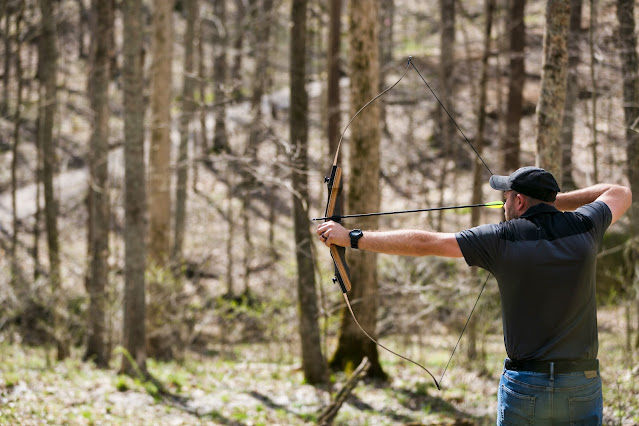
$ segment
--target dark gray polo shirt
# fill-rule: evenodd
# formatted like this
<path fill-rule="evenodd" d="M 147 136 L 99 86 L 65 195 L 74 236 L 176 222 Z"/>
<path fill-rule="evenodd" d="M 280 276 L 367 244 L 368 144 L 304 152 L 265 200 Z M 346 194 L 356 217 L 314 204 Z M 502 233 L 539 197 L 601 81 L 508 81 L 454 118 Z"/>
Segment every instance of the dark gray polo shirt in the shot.
<path fill-rule="evenodd" d="M 604 232 L 611 223 L 612 215 L 607 205 L 599 201 L 581 207 L 573 212 L 561 212 L 547 204 L 539 204 L 530 208 L 519 218 L 497 224 L 479 226 L 456 234 L 456 238 L 466 261 L 471 266 L 478 266 L 491 272 L 497 279 L 501 296 L 502 316 L 505 346 L 509 358 L 516 360 L 560 360 L 593 359 L 597 357 L 598 345 L 595 288 L 595 263 Z"/>

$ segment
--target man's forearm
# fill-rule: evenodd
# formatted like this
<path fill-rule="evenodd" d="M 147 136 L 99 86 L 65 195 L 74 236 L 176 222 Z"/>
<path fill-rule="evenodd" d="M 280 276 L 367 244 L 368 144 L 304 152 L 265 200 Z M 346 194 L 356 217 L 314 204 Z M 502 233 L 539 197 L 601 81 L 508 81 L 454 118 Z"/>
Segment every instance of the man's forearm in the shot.
<path fill-rule="evenodd" d="M 388 254 L 410 256 L 421 256 L 432 255 L 450 257 L 460 257 L 461 253 L 455 239 L 454 233 L 442 233 L 414 230 L 401 230 L 397 231 L 365 231 L 363 236 L 359 241 L 359 249 Z"/>
<path fill-rule="evenodd" d="M 618 185 L 610 184 L 598 184 L 588 187 L 564 193 L 558 193 L 555 202 L 555 206 L 558 210 L 567 211 L 572 211 L 582 206 L 593 202 L 602 195 L 608 191 L 613 190 L 618 187 Z"/>

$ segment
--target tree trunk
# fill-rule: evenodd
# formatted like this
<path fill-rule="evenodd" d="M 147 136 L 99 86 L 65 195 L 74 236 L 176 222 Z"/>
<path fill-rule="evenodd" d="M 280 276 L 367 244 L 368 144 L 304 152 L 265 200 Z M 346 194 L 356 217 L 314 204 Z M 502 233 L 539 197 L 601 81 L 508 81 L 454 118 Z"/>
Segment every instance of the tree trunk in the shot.
<path fill-rule="evenodd" d="M 4 50 L 3 54 L 4 58 L 3 79 L 3 93 L 0 105 L 0 115 L 7 116 L 9 112 L 9 93 L 11 62 L 12 57 L 11 48 L 11 39 L 10 22 L 12 11 L 8 0 L 2 0 L 0 20 L 1 21 L 4 15 L 4 29 L 2 39 L 3 37 Z M 19 77 L 16 72 L 16 77 L 19 78 Z"/>
<path fill-rule="evenodd" d="M 479 102 L 477 115 L 478 119 L 477 133 L 474 146 L 478 154 L 474 160 L 473 173 L 473 189 L 472 204 L 481 204 L 483 198 L 482 191 L 482 187 L 486 179 L 482 177 L 482 171 L 484 171 L 484 166 L 480 159 L 483 150 L 485 133 L 487 94 L 488 70 L 488 62 L 490 54 L 492 25 L 495 6 L 495 0 L 485 0 L 485 15 L 484 42 L 481 66 L 481 72 L 479 84 Z M 468 333 L 468 345 L 466 353 L 467 357 L 472 360 L 477 359 L 477 330 L 476 321 L 470 321 Z M 476 208 L 471 210 L 471 227 L 478 226 L 481 220 L 481 209 Z M 478 268 L 473 268 L 473 276 L 477 277 Z"/>
<path fill-rule="evenodd" d="M 388 73 L 388 69 L 392 62 L 393 46 L 393 28 L 395 8 L 394 5 L 394 0 L 380 0 L 379 21 L 379 55 L 380 65 L 379 92 L 383 91 L 386 87 L 386 77 Z M 386 138 L 391 139 L 392 135 L 388 127 L 386 111 L 385 105 L 382 98 L 380 108 L 380 120 L 383 134 Z"/>
<path fill-rule="evenodd" d="M 106 288 L 108 284 L 109 228 L 108 163 L 109 128 L 109 96 L 110 68 L 109 45 L 113 28 L 112 1 L 93 0 L 91 9 L 91 40 L 89 85 L 88 89 L 92 113 L 92 133 L 90 139 L 89 166 L 90 171 L 89 194 L 90 211 L 89 215 L 90 255 L 90 267 L 88 285 L 90 303 L 88 313 L 88 338 L 85 359 L 93 359 L 98 367 L 107 367 L 110 355 L 107 350 L 105 335 L 106 311 Z"/>
<path fill-rule="evenodd" d="M 442 86 L 440 94 L 442 102 L 449 111 L 454 111 L 453 99 L 454 93 L 455 39 L 455 18 L 456 0 L 440 0 L 441 25 L 440 42 L 440 79 Z M 443 109 L 437 106 L 439 127 L 441 134 L 438 146 L 442 149 L 442 164 L 439 179 L 439 205 L 445 205 L 444 195 L 445 191 L 450 190 L 450 182 L 448 182 L 448 176 L 449 162 L 456 160 L 457 144 L 453 143 L 454 131 L 454 126 Z M 437 212 L 437 222 L 436 229 L 441 230 L 443 225 L 444 211 Z"/>
<path fill-rule="evenodd" d="M 508 97 L 506 115 L 506 132 L 503 145 L 503 172 L 508 173 L 518 168 L 520 164 L 520 123 L 522 115 L 523 93 L 525 82 L 525 45 L 526 29 L 524 17 L 526 0 L 510 0 L 508 27 L 509 31 L 509 78 Z"/>
<path fill-rule="evenodd" d="M 636 266 L 639 261 L 639 245 L 636 240 L 639 233 L 639 194 L 639 172 L 637 166 L 639 162 L 639 133 L 637 132 L 636 123 L 639 118 L 639 85 L 637 47 L 637 40 L 635 32 L 634 5 L 633 0 L 617 0 L 617 14 L 619 25 L 620 56 L 622 65 L 623 81 L 624 113 L 626 128 L 626 144 L 628 176 L 629 185 L 635 196 L 630 210 L 632 245 L 630 253 L 630 262 L 632 274 L 629 281 L 634 283 L 637 300 L 639 308 L 639 278 Z M 639 327 L 638 325 L 635 347 L 639 349 Z M 632 130 L 633 123 L 636 127 Z"/>
<path fill-rule="evenodd" d="M 256 28 L 252 45 L 255 63 L 251 97 L 251 112 L 249 128 L 249 134 L 244 155 L 247 162 L 242 171 L 242 178 L 240 194 L 242 198 L 241 216 L 243 229 L 244 241 L 244 293 L 248 294 L 250 287 L 251 262 L 254 257 L 253 231 L 250 216 L 250 212 L 254 194 L 262 184 L 256 180 L 251 169 L 257 165 L 259 146 L 264 136 L 264 123 L 261 105 L 262 98 L 266 90 L 269 72 L 269 65 L 270 39 L 273 10 L 273 0 L 250 1 L 251 9 L 251 18 Z"/>
<path fill-rule="evenodd" d="M 581 33 L 581 28 L 582 8 L 583 0 L 571 0 L 570 13 L 570 23 L 567 43 L 568 53 L 568 76 L 566 88 L 566 96 L 561 134 L 562 158 L 562 164 L 561 168 L 562 172 L 561 182 L 563 191 L 573 190 L 577 188 L 572 175 L 573 168 L 572 155 L 575 119 L 575 108 L 578 98 L 579 87 L 578 76 L 578 66 L 580 62 L 579 40 Z"/>
<path fill-rule="evenodd" d="M 214 4 L 214 13 L 218 23 L 214 32 L 214 40 L 213 45 L 215 53 L 214 58 L 213 75 L 215 111 L 215 126 L 213 144 L 213 148 L 215 152 L 222 152 L 229 151 L 229 146 L 226 125 L 226 108 L 225 104 L 227 85 L 227 44 L 229 27 L 225 25 L 226 21 L 226 0 L 216 0 Z"/>
<path fill-rule="evenodd" d="M 371 103 L 350 125 L 350 168 L 351 172 L 348 196 L 348 211 L 378 211 L 380 203 L 379 175 L 380 171 L 380 131 L 379 124 L 380 110 L 379 103 Z M 350 115 L 353 116 L 357 110 L 376 95 L 379 86 L 378 9 L 378 2 L 373 0 L 365 0 L 349 3 L 350 85 Z M 348 254 L 352 283 L 351 298 L 363 301 L 353 306 L 354 312 L 363 328 L 372 336 L 376 337 L 376 328 L 378 304 L 377 257 L 375 253 L 352 250 Z M 348 369 L 358 365 L 365 355 L 371 362 L 371 368 L 368 373 L 369 377 L 383 378 L 387 377 L 379 362 L 377 346 L 364 335 L 348 315 L 347 311 L 343 310 L 337 350 L 331 362 L 331 368 Z M 360 222 L 362 229 L 374 229 L 378 227 L 377 217 L 370 217 Z"/>
<path fill-rule="evenodd" d="M 169 274 L 169 265 L 171 222 L 171 141 L 170 136 L 171 120 L 173 39 L 173 1 L 154 0 L 153 23 L 151 78 L 151 140 L 149 156 L 149 213 L 150 217 L 149 236 L 149 259 L 152 279 L 148 283 L 147 340 L 147 355 L 156 359 L 169 360 L 178 355 L 175 351 L 180 349 L 179 335 L 174 328 L 179 324 L 174 321 L 173 312 L 179 309 L 174 302 L 175 296 L 179 289 L 175 288 Z"/>
<path fill-rule="evenodd" d="M 557 179 L 561 179 L 561 151 L 560 134 L 566 91 L 567 59 L 567 52 L 566 43 L 569 24 L 570 10 L 570 2 L 563 0 L 548 0 L 546 8 L 546 27 L 544 35 L 543 59 L 540 95 L 537 108 L 536 136 L 537 154 L 537 165 L 551 172 Z"/>
<path fill-rule="evenodd" d="M 245 33 L 248 27 L 246 22 L 247 17 L 245 0 L 238 0 L 235 2 L 236 8 L 235 24 L 234 26 L 235 30 L 233 42 L 233 52 L 234 50 L 230 75 L 232 76 L 233 97 L 236 101 L 241 98 L 241 89 L 243 85 L 242 77 L 242 59 L 245 52 L 243 51 L 244 39 Z"/>
<path fill-rule="evenodd" d="M 330 0 L 330 15 L 328 53 L 327 64 L 328 62 L 327 95 L 327 132 L 329 144 L 329 153 L 334 153 L 337 147 L 341 132 L 341 116 L 340 93 L 339 82 L 340 78 L 339 59 L 340 47 L 342 0 Z"/>
<path fill-rule="evenodd" d="M 203 25 L 204 19 L 198 19 L 198 47 L 198 80 L 199 102 L 200 139 L 200 154 L 203 160 L 207 159 L 210 152 L 207 129 L 206 118 L 207 113 L 206 102 L 207 83 L 208 77 L 206 73 L 205 51 L 204 47 L 205 43 Z"/>
<path fill-rule="evenodd" d="M 589 40 L 590 60 L 591 94 L 591 122 L 592 140 L 590 146 L 592 155 L 593 167 L 593 178 L 594 182 L 598 182 L 598 156 L 597 152 L 598 138 L 597 124 L 598 120 L 597 105 L 598 90 L 597 85 L 596 68 L 597 58 L 596 60 L 595 44 L 594 40 L 596 28 L 596 0 L 591 0 L 590 3 Z"/>
<path fill-rule="evenodd" d="M 144 115 L 145 111 L 143 66 L 144 60 L 143 40 L 144 32 L 142 13 L 142 0 L 124 0 L 122 6 L 124 40 L 123 47 L 124 58 L 123 62 L 124 114 L 124 153 L 125 181 L 124 192 L 125 226 L 124 232 L 125 260 L 124 280 L 125 284 L 123 334 L 123 346 L 131 357 L 122 356 L 121 372 L 131 375 L 136 375 L 136 370 L 146 371 L 145 290 L 146 248 L 146 217 L 147 213 L 144 150 Z"/>
<path fill-rule="evenodd" d="M 195 26 L 199 16 L 199 7 L 198 0 L 185 0 L 186 21 L 187 25 L 184 40 L 184 46 L 185 50 L 184 59 L 182 102 L 182 109 L 180 119 L 180 143 L 178 152 L 175 212 L 175 222 L 172 261 L 176 271 L 180 271 L 183 261 L 183 245 L 185 233 L 187 210 L 186 206 L 188 178 L 188 172 L 190 165 L 188 154 L 189 131 L 191 120 L 196 111 L 194 96 L 195 86 L 194 71 Z"/>
<path fill-rule="evenodd" d="M 170 153 L 171 143 L 170 139 L 171 119 L 170 111 L 172 95 L 172 58 L 173 30 L 172 17 L 173 1 L 154 0 L 153 13 L 153 28 L 151 76 L 151 142 L 149 156 L 149 210 L 150 215 L 149 242 L 149 257 L 153 267 L 164 268 L 168 259 L 169 251 L 171 208 L 170 185 Z"/>
<path fill-rule="evenodd" d="M 17 211 L 17 200 L 16 195 L 18 183 L 17 180 L 18 156 L 21 139 L 21 124 L 22 118 L 21 113 L 23 98 L 23 86 L 21 55 L 21 43 L 18 37 L 16 41 L 15 64 L 16 77 L 17 83 L 16 108 L 14 118 L 14 129 L 13 136 L 14 142 L 12 148 L 11 177 L 12 228 L 13 230 L 12 236 L 10 257 L 11 261 L 11 286 L 21 302 L 25 302 L 25 296 L 29 294 L 28 287 L 28 283 L 18 279 L 21 276 L 20 263 L 17 255 L 19 226 Z M 22 2 L 16 16 L 16 33 L 20 35 L 22 21 L 24 13 L 24 5 Z"/>
<path fill-rule="evenodd" d="M 70 353 L 69 337 L 60 311 L 64 309 L 64 300 L 61 289 L 61 270 L 58 225 L 57 221 L 58 207 L 53 184 L 54 175 L 57 167 L 57 157 L 53 135 L 54 118 L 57 106 L 57 65 L 56 28 L 55 15 L 52 0 L 40 0 L 40 9 L 42 17 L 39 58 L 39 74 L 41 79 L 43 100 L 41 104 L 40 115 L 39 137 L 41 142 L 43 159 L 43 177 L 45 205 L 45 219 L 49 260 L 49 278 L 50 288 L 53 298 L 51 305 L 53 317 L 52 328 L 57 350 L 57 359 L 62 360 L 68 357 Z"/>
<path fill-rule="evenodd" d="M 292 160 L 292 175 L 295 240 L 297 267 L 297 280 L 299 327 L 302 357 L 302 367 L 305 379 L 309 384 L 325 383 L 328 379 L 327 365 L 322 353 L 318 320 L 319 315 L 313 253 L 307 208 L 309 203 L 308 184 L 308 97 L 305 86 L 306 72 L 306 22 L 307 0 L 293 0 L 291 8 L 290 57 L 290 107 L 289 124 L 290 140 L 295 154 Z"/>

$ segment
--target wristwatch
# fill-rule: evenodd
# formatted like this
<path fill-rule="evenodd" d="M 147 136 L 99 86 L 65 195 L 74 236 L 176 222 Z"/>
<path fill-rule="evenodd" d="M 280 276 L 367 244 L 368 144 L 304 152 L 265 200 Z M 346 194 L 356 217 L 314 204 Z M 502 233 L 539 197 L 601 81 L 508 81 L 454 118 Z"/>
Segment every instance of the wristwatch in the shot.
<path fill-rule="evenodd" d="M 351 243 L 351 247 L 355 249 L 358 249 L 358 243 L 359 239 L 363 236 L 363 233 L 361 229 L 354 229 L 349 232 L 349 234 Z"/>

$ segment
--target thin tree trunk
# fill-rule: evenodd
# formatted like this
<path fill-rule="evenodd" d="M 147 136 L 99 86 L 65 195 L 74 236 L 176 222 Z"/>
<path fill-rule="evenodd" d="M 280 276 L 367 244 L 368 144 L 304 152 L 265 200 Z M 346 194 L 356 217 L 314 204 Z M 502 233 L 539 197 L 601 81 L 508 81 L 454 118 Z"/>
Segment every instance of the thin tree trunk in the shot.
<path fill-rule="evenodd" d="M 225 25 L 226 21 L 226 0 L 216 0 L 214 4 L 214 12 L 217 24 L 214 33 L 214 41 L 213 45 L 215 50 L 213 72 L 214 95 L 215 105 L 215 126 L 213 144 L 214 151 L 218 153 L 221 152 L 229 151 L 229 147 L 226 126 L 226 107 L 224 102 L 226 97 L 227 61 L 227 44 L 229 27 Z"/>
<path fill-rule="evenodd" d="M 108 163 L 109 128 L 109 96 L 110 68 L 109 45 L 113 28 L 112 1 L 92 0 L 91 23 L 92 32 L 90 58 L 91 66 L 88 89 L 93 117 L 89 159 L 90 178 L 89 185 L 90 212 L 89 216 L 90 238 L 89 246 L 91 251 L 88 287 L 90 302 L 88 313 L 88 338 L 85 359 L 91 359 L 100 367 L 107 367 L 110 355 L 107 351 L 105 331 L 106 323 L 106 288 L 108 284 L 109 228 Z"/>
<path fill-rule="evenodd" d="M 263 0 L 259 3 L 255 0 L 251 1 L 251 14 L 256 27 L 253 42 L 253 50 L 255 61 L 251 99 L 251 114 L 248 140 L 246 146 L 245 157 L 247 162 L 242 173 L 241 193 L 242 201 L 241 213 L 244 239 L 244 294 L 248 295 L 250 288 L 251 262 L 253 258 L 254 248 L 250 215 L 253 195 L 261 183 L 256 180 L 251 169 L 257 166 L 259 146 L 264 136 L 264 123 L 261 102 L 267 87 L 269 72 L 270 37 L 272 20 L 273 0 Z"/>
<path fill-rule="evenodd" d="M 163 268 L 168 260 L 169 252 L 171 208 L 170 185 L 170 159 L 171 143 L 170 139 L 171 119 L 170 111 L 172 94 L 172 60 L 173 28 L 172 19 L 173 1 L 155 0 L 153 12 L 153 30 L 151 76 L 151 142 L 149 156 L 149 210 L 150 215 L 149 242 L 149 257 L 153 267 Z"/>
<path fill-rule="evenodd" d="M 77 36 L 78 44 L 78 58 L 86 58 L 85 45 L 84 41 L 85 35 L 85 28 L 89 22 L 89 14 L 83 0 L 76 0 L 79 9 L 78 18 L 77 30 L 78 32 Z M 105 0 L 108 1 L 113 1 L 111 0 Z"/>
<path fill-rule="evenodd" d="M 131 357 L 122 356 L 121 372 L 131 375 L 136 375 L 136 369 L 146 373 L 145 288 L 146 242 L 146 218 L 147 210 L 144 151 L 144 77 L 143 72 L 144 56 L 143 45 L 144 29 L 142 15 L 142 0 L 124 0 L 122 6 L 124 41 L 123 47 L 124 59 L 123 63 L 124 109 L 124 150 L 125 184 L 124 189 L 125 227 L 124 231 L 125 259 L 124 281 L 125 285 L 123 333 L 123 346 Z"/>
<path fill-rule="evenodd" d="M 594 33 L 596 29 L 596 0 L 590 0 L 590 7 L 589 39 L 590 59 L 590 73 L 592 89 L 591 102 L 591 123 L 592 139 L 590 147 L 591 149 L 593 165 L 593 178 L 594 182 L 598 182 L 598 160 L 597 147 L 598 143 L 597 124 L 598 120 L 597 113 L 597 100 L 598 94 L 596 74 L 596 63 L 594 39 Z"/>
<path fill-rule="evenodd" d="M 235 0 L 236 10 L 235 23 L 234 27 L 235 29 L 233 45 L 234 56 L 233 57 L 230 76 L 233 76 L 232 87 L 233 85 L 233 98 L 237 100 L 241 98 L 241 89 L 243 84 L 242 77 L 243 49 L 245 32 L 248 26 L 245 21 L 247 17 L 245 0 Z"/>
<path fill-rule="evenodd" d="M 61 311 L 65 302 L 61 290 L 61 270 L 58 225 L 57 221 L 58 207 L 53 184 L 54 175 L 57 167 L 57 156 L 53 138 L 53 132 L 54 118 L 57 106 L 57 65 L 56 28 L 55 15 L 52 0 L 40 0 L 40 8 L 42 19 L 40 54 L 40 71 L 43 101 L 40 112 L 40 122 L 39 135 L 43 152 L 43 178 L 45 202 L 45 218 L 49 259 L 49 280 L 51 293 L 53 297 L 51 306 L 53 314 L 52 328 L 56 345 L 58 359 L 62 360 L 68 357 L 70 353 L 70 347 L 68 334 L 63 323 Z"/>
<path fill-rule="evenodd" d="M 2 5 L 2 15 L 0 15 L 0 20 L 4 15 L 4 27 L 3 36 L 4 50 L 3 54 L 4 58 L 3 81 L 3 94 L 0 106 L 0 115 L 7 116 L 9 112 L 9 94 L 10 76 L 12 55 L 11 48 L 11 39 L 10 22 L 12 11 L 8 0 L 3 0 Z M 16 72 L 16 77 L 19 78 L 19 77 Z"/>
<path fill-rule="evenodd" d="M 295 155 L 292 161 L 292 175 L 295 240 L 297 267 L 297 282 L 299 325 L 302 357 L 302 368 L 306 382 L 311 384 L 324 383 L 328 381 L 327 365 L 321 350 L 320 330 L 318 322 L 319 314 L 314 263 L 307 207 L 309 203 L 308 181 L 308 97 L 305 86 L 306 72 L 306 22 L 307 0 L 293 0 L 291 8 L 290 57 L 289 65 L 290 83 L 290 104 L 289 127 L 290 139 Z"/>
<path fill-rule="evenodd" d="M 395 8 L 394 5 L 394 0 L 380 0 L 379 24 L 380 28 L 379 33 L 379 53 L 380 67 L 379 92 L 383 91 L 386 87 L 386 77 L 392 61 L 393 47 L 393 28 Z M 387 139 L 391 139 L 392 135 L 388 127 L 385 104 L 381 98 L 380 115 L 380 119 L 383 133 Z"/>
<path fill-rule="evenodd" d="M 200 153 L 203 159 L 208 158 L 210 147 L 209 149 L 208 134 L 206 120 L 207 111 L 206 104 L 206 93 L 208 77 L 206 76 L 205 53 L 204 44 L 205 42 L 203 30 L 203 19 L 199 19 L 198 22 L 198 74 L 199 106 L 200 134 Z"/>
<path fill-rule="evenodd" d="M 455 20 L 456 0 L 440 0 L 441 27 L 440 40 L 440 79 L 442 86 L 440 94 L 442 102 L 449 111 L 453 111 L 454 85 L 453 85 L 455 61 Z M 439 205 L 445 205 L 444 193 L 451 188 L 448 176 L 449 163 L 456 159 L 457 146 L 453 141 L 454 130 L 453 125 L 442 108 L 437 107 L 439 127 L 441 132 L 440 146 L 442 151 L 442 165 L 440 171 L 438 188 L 440 196 Z M 437 231 L 442 229 L 445 211 L 438 211 L 437 216 Z"/>
<path fill-rule="evenodd" d="M 328 62 L 327 95 L 327 129 L 329 153 L 334 153 L 337 147 L 341 131 L 341 113 L 339 80 L 340 80 L 339 62 L 340 42 L 340 34 L 342 7 L 342 0 L 330 0 L 330 15 L 328 53 L 327 64 Z"/>
<path fill-rule="evenodd" d="M 169 265 L 171 225 L 171 134 L 172 69 L 173 51 L 173 1 L 153 0 L 153 24 L 150 104 L 151 108 L 151 139 L 149 157 L 148 195 L 149 199 L 149 265 L 153 279 L 148 281 L 147 342 L 147 354 L 151 357 L 165 360 L 172 359 L 177 355 L 179 335 L 174 331 L 177 324 L 173 315 L 178 308 L 173 302 L 177 291 L 168 278 Z"/>
<path fill-rule="evenodd" d="M 510 0 L 508 27 L 509 31 L 509 78 L 508 97 L 506 113 L 506 133 L 503 146 L 503 173 L 513 171 L 519 167 L 520 163 L 520 123 L 522 115 L 523 93 L 525 82 L 525 44 L 526 28 L 524 19 L 526 0 Z"/>
<path fill-rule="evenodd" d="M 15 67 L 17 84 L 16 107 L 14 118 L 14 125 L 11 170 L 11 192 L 12 214 L 12 227 L 13 231 L 12 235 L 10 256 L 11 260 L 11 287 L 18 295 L 20 301 L 24 303 L 24 296 L 29 293 L 24 287 L 28 285 L 26 282 L 22 282 L 18 279 L 21 274 L 19 261 L 17 252 L 18 244 L 19 224 L 17 212 L 17 199 L 16 194 L 18 185 L 17 180 L 18 157 L 21 138 L 20 130 L 22 117 L 21 114 L 24 80 L 22 76 L 21 51 L 21 40 L 16 37 Z M 18 12 L 16 16 L 16 34 L 20 35 L 22 22 L 24 11 L 24 4 L 21 4 Z"/>
<path fill-rule="evenodd" d="M 349 3 L 350 84 L 350 112 L 351 116 L 376 95 L 379 87 L 378 2 L 373 0 L 365 0 Z M 377 211 L 380 204 L 379 174 L 380 170 L 380 152 L 379 103 L 372 103 L 351 123 L 350 176 L 348 198 L 348 211 Z M 350 294 L 352 298 L 364 301 L 353 306 L 354 312 L 363 328 L 372 336 L 376 335 L 378 302 L 377 257 L 375 253 L 351 250 L 348 257 L 353 285 Z M 337 349 L 330 363 L 332 368 L 342 370 L 354 365 L 358 365 L 365 356 L 371 361 L 371 368 L 367 374 L 372 377 L 387 378 L 380 364 L 377 348 L 361 331 L 343 309 Z M 377 229 L 378 221 L 376 216 L 361 221 L 362 229 Z"/>
<path fill-rule="evenodd" d="M 474 146 L 478 154 L 474 160 L 473 173 L 473 189 L 472 204 L 481 204 L 483 197 L 482 190 L 482 186 L 485 180 L 482 176 L 485 167 L 479 158 L 483 151 L 485 134 L 486 114 L 488 73 L 488 62 L 490 54 L 492 29 L 495 6 L 495 0 L 485 0 L 485 19 L 483 52 L 481 64 L 481 72 L 479 84 L 479 102 L 477 115 L 478 119 L 477 133 Z M 468 344 L 466 353 L 468 358 L 472 360 L 477 359 L 477 332 L 476 321 L 470 321 L 468 333 Z M 471 209 L 471 227 L 479 226 L 481 218 L 481 209 Z M 473 276 L 477 277 L 478 270 L 474 267 L 473 272 Z"/>
<path fill-rule="evenodd" d="M 177 166 L 177 171 L 174 238 L 172 256 L 172 263 L 178 271 L 183 263 L 183 246 L 185 233 L 187 210 L 186 206 L 187 198 L 188 172 L 190 165 L 188 155 L 189 129 L 191 121 L 196 111 L 194 96 L 195 86 L 194 71 L 195 26 L 199 16 L 199 5 L 197 0 L 185 0 L 186 20 L 187 25 L 184 40 L 185 49 L 182 100 L 182 108 L 180 120 L 180 141 Z"/>
<path fill-rule="evenodd" d="M 563 0 L 548 0 L 546 8 L 546 26 L 544 37 L 541 89 L 537 109 L 536 135 L 537 155 L 537 165 L 546 169 L 559 179 L 561 176 L 561 151 L 560 134 L 566 91 L 567 59 L 567 51 L 566 44 L 570 14 L 570 2 Z"/>
<path fill-rule="evenodd" d="M 583 0 L 571 0 L 570 19 L 570 25 L 567 43 L 568 53 L 568 76 L 566 90 L 566 96 L 561 134 L 562 156 L 562 168 L 561 187 L 563 191 L 573 190 L 577 188 L 572 175 L 573 169 L 572 154 L 574 133 L 575 117 L 575 107 L 577 102 L 579 89 L 578 72 L 578 66 L 580 62 L 579 40 L 581 33 L 581 28 L 582 8 Z"/>
<path fill-rule="evenodd" d="M 624 113 L 626 128 L 626 146 L 628 181 L 635 196 L 630 210 L 632 246 L 629 255 L 629 260 L 631 275 L 628 280 L 634 284 L 637 301 L 636 305 L 639 311 L 639 272 L 636 265 L 639 261 L 639 243 L 637 239 L 639 235 L 639 194 L 639 170 L 637 166 L 639 162 L 639 134 L 636 127 L 632 129 L 639 118 L 639 63 L 637 55 L 637 40 L 635 30 L 634 5 L 633 0 L 617 0 L 617 14 L 619 25 L 620 54 L 622 64 Z M 638 311 L 637 322 L 635 348 L 639 348 L 639 313 Z"/>

